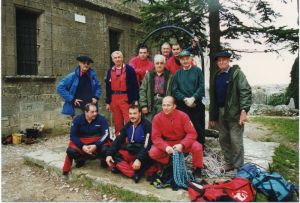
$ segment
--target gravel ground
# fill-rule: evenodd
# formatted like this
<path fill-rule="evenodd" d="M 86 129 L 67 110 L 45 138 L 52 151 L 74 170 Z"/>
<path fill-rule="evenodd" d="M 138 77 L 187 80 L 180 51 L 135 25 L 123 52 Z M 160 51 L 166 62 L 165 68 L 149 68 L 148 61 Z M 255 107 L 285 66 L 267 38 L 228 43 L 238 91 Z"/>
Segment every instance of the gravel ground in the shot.
<path fill-rule="evenodd" d="M 2 188 L 2 202 L 15 201 L 23 202 L 28 201 L 72 201 L 70 202 L 79 201 L 119 201 L 114 197 L 109 197 L 105 194 L 102 194 L 94 188 L 88 188 L 79 182 L 66 181 L 53 172 L 49 172 L 46 170 L 38 167 L 25 164 L 22 155 L 26 153 L 46 148 L 50 148 L 56 146 L 57 143 L 65 142 L 67 147 L 68 136 L 59 136 L 48 139 L 44 138 L 37 143 L 30 145 L 21 144 L 19 145 L 2 145 L 2 180 L 1 184 Z"/>

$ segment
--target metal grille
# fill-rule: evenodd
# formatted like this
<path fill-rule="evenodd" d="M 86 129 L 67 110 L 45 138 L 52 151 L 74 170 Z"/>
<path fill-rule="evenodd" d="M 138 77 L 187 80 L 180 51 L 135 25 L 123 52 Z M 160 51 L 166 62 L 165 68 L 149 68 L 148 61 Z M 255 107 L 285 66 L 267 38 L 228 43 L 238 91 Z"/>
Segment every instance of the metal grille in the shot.
<path fill-rule="evenodd" d="M 30 12 L 22 10 L 16 9 L 16 25 L 17 47 L 17 75 L 37 75 L 37 14 Z"/>

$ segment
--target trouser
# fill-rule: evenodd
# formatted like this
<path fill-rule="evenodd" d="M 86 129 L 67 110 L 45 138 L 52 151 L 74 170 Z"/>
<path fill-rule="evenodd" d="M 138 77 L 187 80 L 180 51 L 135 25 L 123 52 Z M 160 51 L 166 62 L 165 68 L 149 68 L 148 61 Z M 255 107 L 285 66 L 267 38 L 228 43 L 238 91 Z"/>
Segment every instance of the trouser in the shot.
<path fill-rule="evenodd" d="M 219 132 L 219 141 L 222 151 L 223 152 L 226 164 L 233 167 L 237 168 L 244 164 L 244 152 L 243 139 L 244 125 L 240 126 L 238 122 L 230 122 L 226 120 L 224 120 L 224 108 L 219 108 L 219 120 L 218 124 Z"/>
<path fill-rule="evenodd" d="M 100 159 L 104 159 L 106 154 L 107 149 L 109 148 L 109 144 L 107 143 L 106 143 L 99 148 L 97 148 L 95 152 L 91 155 L 84 152 L 83 150 L 79 148 L 70 140 L 69 143 L 69 145 L 66 152 L 67 154 L 65 158 L 64 164 L 63 167 L 63 172 L 67 172 L 71 171 L 73 160 L 78 161 L 85 161 L 91 159 L 96 159 L 96 158 Z"/>
<path fill-rule="evenodd" d="M 205 106 L 200 102 L 202 101 L 197 101 L 197 105 L 193 108 L 186 106 L 187 105 L 183 102 L 185 101 L 176 101 L 177 105 L 177 109 L 182 111 L 189 115 L 190 119 L 193 124 L 198 135 L 197 138 L 197 139 L 204 147 L 205 141 Z"/>
<path fill-rule="evenodd" d="M 192 155 L 192 163 L 194 168 L 203 168 L 203 150 L 202 146 L 199 142 L 195 141 L 189 147 L 185 147 L 183 150 L 183 153 L 191 153 Z M 168 164 L 170 159 L 169 156 L 165 150 L 162 150 L 158 148 L 154 145 L 153 144 L 149 152 L 149 154 L 150 158 L 164 165 Z M 169 142 L 169 146 L 173 147 L 174 145 L 180 143 L 178 142 Z"/>
<path fill-rule="evenodd" d="M 127 94 L 114 94 L 112 95 L 111 108 L 113 116 L 114 125 L 115 129 L 115 135 L 118 135 L 124 124 L 125 123 L 129 122 L 129 109 L 128 98 Z"/>
<path fill-rule="evenodd" d="M 136 174 L 140 176 L 142 176 L 146 171 L 152 165 L 152 161 L 149 157 L 145 160 L 140 160 L 141 162 L 141 168 L 138 170 L 134 170 L 132 166 L 132 165 L 136 159 L 136 155 L 134 155 L 130 153 L 126 150 L 120 149 L 122 150 L 119 150 L 117 155 L 114 157 L 115 161 L 115 167 L 120 171 L 126 176 L 131 178 L 132 177 Z M 118 156 L 118 158 L 115 157 Z"/>
<path fill-rule="evenodd" d="M 154 116 L 158 113 L 162 111 L 162 101 L 163 97 L 154 96 L 152 108 L 151 107 L 151 112 L 149 112 L 149 113 L 145 115 L 145 118 L 151 122 Z"/>

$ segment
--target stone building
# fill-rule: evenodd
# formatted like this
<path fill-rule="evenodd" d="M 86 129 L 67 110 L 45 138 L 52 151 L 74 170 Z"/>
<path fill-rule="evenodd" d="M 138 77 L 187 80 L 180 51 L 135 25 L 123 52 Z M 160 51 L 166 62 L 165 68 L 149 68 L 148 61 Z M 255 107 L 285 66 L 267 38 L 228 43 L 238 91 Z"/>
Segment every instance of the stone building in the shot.
<path fill-rule="evenodd" d="M 95 62 L 91 65 L 96 71 L 101 82 L 103 91 L 99 109 L 103 111 L 105 92 L 104 78 L 111 62 L 110 53 L 114 50 L 120 49 L 124 54 L 126 63 L 134 55 L 138 41 L 141 37 L 141 33 L 135 28 L 139 21 L 138 13 L 141 2 L 124 4 L 118 0 L 2 0 L 2 62 L 1 66 L 2 78 L 2 134 L 7 134 L 30 127 L 36 122 L 44 123 L 46 128 L 62 128 L 70 121 L 60 113 L 63 101 L 56 92 L 56 85 L 60 79 L 72 71 L 77 64 L 76 57 L 82 54 L 91 56 Z"/>

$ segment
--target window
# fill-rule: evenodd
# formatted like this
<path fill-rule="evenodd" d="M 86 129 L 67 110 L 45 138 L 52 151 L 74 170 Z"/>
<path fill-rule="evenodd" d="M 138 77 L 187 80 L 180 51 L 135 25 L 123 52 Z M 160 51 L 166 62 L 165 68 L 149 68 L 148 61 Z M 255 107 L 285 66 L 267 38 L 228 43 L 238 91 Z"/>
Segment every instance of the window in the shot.
<path fill-rule="evenodd" d="M 117 31 L 111 30 L 109 30 L 109 38 L 110 54 L 112 53 L 112 52 L 120 49 L 120 37 L 121 33 Z M 110 68 L 113 64 L 111 57 L 110 58 Z"/>
<path fill-rule="evenodd" d="M 38 15 L 35 13 L 18 9 L 16 9 L 16 27 L 17 49 L 17 75 L 37 75 L 38 72 L 37 67 L 37 19 Z"/>

